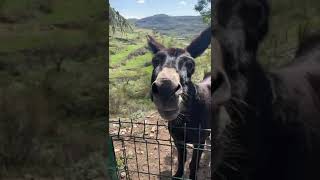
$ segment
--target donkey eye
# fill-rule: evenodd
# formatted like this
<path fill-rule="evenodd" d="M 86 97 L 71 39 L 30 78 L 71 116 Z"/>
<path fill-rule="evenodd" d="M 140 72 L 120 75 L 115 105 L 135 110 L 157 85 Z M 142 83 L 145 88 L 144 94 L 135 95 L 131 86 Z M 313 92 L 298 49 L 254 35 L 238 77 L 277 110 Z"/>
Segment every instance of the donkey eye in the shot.
<path fill-rule="evenodd" d="M 152 61 L 152 65 L 155 67 L 159 65 L 159 59 L 155 58 L 153 58 Z"/>
<path fill-rule="evenodd" d="M 156 67 L 160 64 L 164 62 L 162 61 L 165 61 L 165 57 L 167 57 L 163 54 L 159 54 L 153 58 L 152 61 L 153 66 Z"/>
<path fill-rule="evenodd" d="M 185 62 L 185 65 L 188 70 L 192 70 L 194 67 L 194 62 L 192 61 L 189 61 Z"/>
<path fill-rule="evenodd" d="M 160 64 L 161 64 L 161 63 L 163 60 L 159 58 L 153 58 L 152 61 L 153 66 L 156 67 Z"/>

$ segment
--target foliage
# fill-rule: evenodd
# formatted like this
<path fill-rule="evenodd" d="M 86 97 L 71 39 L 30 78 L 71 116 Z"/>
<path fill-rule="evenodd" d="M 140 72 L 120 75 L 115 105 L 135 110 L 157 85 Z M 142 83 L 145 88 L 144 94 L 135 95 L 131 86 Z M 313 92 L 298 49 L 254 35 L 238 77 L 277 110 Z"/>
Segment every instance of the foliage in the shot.
<path fill-rule="evenodd" d="M 103 132 L 106 118 L 106 104 L 105 99 L 101 98 L 105 92 L 105 39 L 106 17 L 101 16 L 106 12 L 104 1 L 70 0 L 66 1 L 54 0 L 1 0 L 0 4 L 1 12 L 0 24 L 2 28 L 0 36 L 0 93 L 0 155 L 0 178 L 5 179 L 15 178 L 22 179 L 26 173 L 38 179 L 49 177 L 55 178 L 70 179 L 69 177 L 86 177 L 90 179 L 86 174 L 102 177 L 106 175 L 100 172 L 103 168 L 93 163 L 104 163 L 104 157 L 97 157 L 93 154 L 102 154 L 105 137 Z"/>
<path fill-rule="evenodd" d="M 130 24 L 124 17 L 120 15 L 120 13 L 110 6 L 109 2 L 108 4 L 109 12 L 109 26 L 110 26 L 113 33 L 115 33 L 116 29 L 118 29 L 122 32 L 129 31 L 127 30 L 131 31 L 132 29 L 131 25 Z"/>
<path fill-rule="evenodd" d="M 200 31 L 207 27 L 207 24 L 204 23 L 201 16 L 171 16 L 164 14 L 158 14 L 152 16 L 143 18 L 135 21 L 134 23 L 136 27 L 141 28 L 151 29 L 164 35 L 170 36 L 174 36 L 182 38 L 191 38 L 194 36 L 198 35 Z"/>
<path fill-rule="evenodd" d="M 208 24 L 210 24 L 211 20 L 211 0 L 198 0 L 197 4 L 195 5 L 194 9 L 200 13 L 202 17 L 204 22 Z"/>
<path fill-rule="evenodd" d="M 284 0 L 280 1 L 274 0 L 270 0 L 271 7 L 271 11 L 269 29 L 267 36 L 261 45 L 259 49 L 259 60 L 266 68 L 271 69 L 284 66 L 291 62 L 294 58 L 296 50 L 300 41 L 304 38 L 307 33 L 311 31 L 320 31 L 320 21 L 318 20 L 320 15 L 319 6 L 320 5 L 319 1 L 315 0 L 299 1 L 301 0 Z"/>
<path fill-rule="evenodd" d="M 96 179 L 102 176 L 108 177 L 106 170 L 107 169 L 106 164 L 103 157 L 102 158 L 101 154 L 95 153 L 90 154 L 90 155 L 87 160 L 81 160 L 79 161 L 69 168 L 66 169 L 66 174 L 70 174 L 69 175 L 68 179 L 73 180 L 83 180 Z"/>

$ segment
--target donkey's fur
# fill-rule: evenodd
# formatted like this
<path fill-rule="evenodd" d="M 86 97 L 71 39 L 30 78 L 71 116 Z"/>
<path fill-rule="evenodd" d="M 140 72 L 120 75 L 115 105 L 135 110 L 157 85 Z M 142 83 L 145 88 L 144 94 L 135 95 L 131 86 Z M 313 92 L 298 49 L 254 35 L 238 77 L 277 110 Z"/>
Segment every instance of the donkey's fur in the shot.
<path fill-rule="evenodd" d="M 213 86 L 212 90 L 213 96 L 213 135 L 212 142 L 213 150 L 212 154 L 213 176 L 215 180 L 223 179 L 234 180 L 287 180 L 320 179 L 320 69 L 320 43 L 319 38 L 306 38 L 314 40 L 312 42 L 304 41 L 300 46 L 294 61 L 286 67 L 270 72 L 265 72 L 258 63 L 256 56 L 259 44 L 263 39 L 268 29 L 269 6 L 266 0 L 216 0 L 214 5 L 216 14 L 215 24 L 213 24 Z"/>
<path fill-rule="evenodd" d="M 152 62 L 154 67 L 151 80 L 152 86 L 151 97 L 163 118 L 168 119 L 169 132 L 173 139 L 178 151 L 178 169 L 174 176 L 175 177 L 182 177 L 184 173 L 184 165 L 187 158 L 187 152 L 185 148 L 186 143 L 192 143 L 195 148 L 200 148 L 199 151 L 194 148 L 191 162 L 189 166 L 190 170 L 190 179 L 196 179 L 196 171 L 199 167 L 199 163 L 206 139 L 211 134 L 207 131 L 200 130 L 202 129 L 210 129 L 211 113 L 211 77 L 206 77 L 200 84 L 195 84 L 191 81 L 191 77 L 194 71 L 194 59 L 200 55 L 206 50 L 210 43 L 211 29 L 209 28 L 203 32 L 188 46 L 184 49 L 174 48 L 166 48 L 155 40 L 154 38 L 150 37 L 148 43 L 151 50 L 154 54 Z M 181 102 L 177 100 L 181 98 Z M 177 112 L 178 116 L 174 116 Z"/>
<path fill-rule="evenodd" d="M 171 135 L 177 148 L 178 152 L 178 169 L 174 177 L 182 177 L 184 170 L 184 164 L 183 160 L 186 160 L 187 156 L 186 148 L 184 149 L 186 143 L 192 143 L 195 149 L 193 150 L 192 159 L 189 166 L 190 172 L 189 178 L 193 180 L 196 178 L 196 170 L 199 169 L 199 164 L 204 147 L 205 141 L 210 134 L 208 131 L 204 131 L 200 129 L 210 129 L 211 127 L 210 123 L 211 119 L 211 95 L 210 91 L 211 85 L 211 77 L 206 77 L 202 82 L 197 85 L 192 83 L 188 85 L 190 90 L 188 93 L 188 99 L 186 102 L 185 109 L 181 112 L 181 116 L 176 119 L 178 120 L 170 121 L 168 123 L 170 135 Z M 201 149 L 197 153 L 197 148 Z M 185 125 L 186 125 L 186 132 L 184 129 Z M 197 128 L 195 129 L 189 129 L 187 128 Z"/>

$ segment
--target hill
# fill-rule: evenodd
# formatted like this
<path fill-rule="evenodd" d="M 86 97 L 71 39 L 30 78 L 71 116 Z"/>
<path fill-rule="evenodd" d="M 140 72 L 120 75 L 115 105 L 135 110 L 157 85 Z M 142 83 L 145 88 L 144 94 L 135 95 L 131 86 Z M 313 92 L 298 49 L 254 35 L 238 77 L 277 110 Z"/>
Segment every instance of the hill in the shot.
<path fill-rule="evenodd" d="M 140 20 L 136 18 L 128 18 L 128 20 L 127 18 L 128 22 L 134 25 L 136 21 Z"/>
<path fill-rule="evenodd" d="M 204 24 L 201 16 L 171 16 L 164 14 L 160 14 L 152 16 L 136 20 L 132 19 L 131 22 L 133 22 L 136 27 L 150 29 L 159 32 L 164 35 L 170 35 L 182 37 L 191 37 L 196 35 L 208 26 L 208 25 Z"/>

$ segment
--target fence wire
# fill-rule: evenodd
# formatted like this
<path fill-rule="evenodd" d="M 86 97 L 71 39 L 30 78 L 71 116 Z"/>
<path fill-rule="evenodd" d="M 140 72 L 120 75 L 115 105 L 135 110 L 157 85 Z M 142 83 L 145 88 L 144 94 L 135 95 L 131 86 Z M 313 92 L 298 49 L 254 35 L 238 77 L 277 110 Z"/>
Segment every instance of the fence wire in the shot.
<path fill-rule="evenodd" d="M 117 120 L 110 120 L 110 131 L 109 133 L 112 140 L 113 152 L 116 159 L 116 168 L 118 179 L 135 180 L 139 179 L 140 180 L 173 179 L 173 175 L 177 169 L 178 165 L 177 160 L 177 150 L 172 138 L 169 136 L 168 127 L 163 121 L 157 121 L 156 123 L 152 123 L 145 120 L 142 122 L 138 122 L 138 120 L 121 120 L 120 118 Z M 189 172 L 189 165 L 192 155 L 193 150 L 197 151 L 196 155 L 197 160 L 200 158 L 200 167 L 196 166 L 197 172 L 197 180 L 211 179 L 210 165 L 211 163 L 211 145 L 209 140 L 204 144 L 200 144 L 200 134 L 204 132 L 211 132 L 212 129 L 192 128 L 184 126 L 172 127 L 177 129 L 184 128 L 184 137 L 186 137 L 187 130 L 198 131 L 198 143 L 194 146 L 190 144 L 181 143 L 186 151 L 183 157 L 183 161 L 186 161 L 184 170 L 184 177 L 174 179 L 182 179 L 187 180 Z M 199 150 L 203 150 L 203 155 L 199 158 Z"/>

